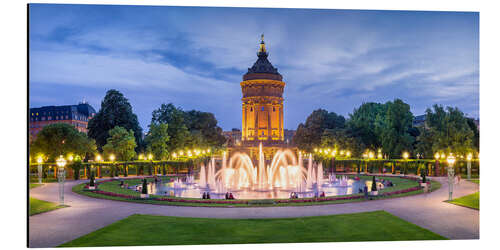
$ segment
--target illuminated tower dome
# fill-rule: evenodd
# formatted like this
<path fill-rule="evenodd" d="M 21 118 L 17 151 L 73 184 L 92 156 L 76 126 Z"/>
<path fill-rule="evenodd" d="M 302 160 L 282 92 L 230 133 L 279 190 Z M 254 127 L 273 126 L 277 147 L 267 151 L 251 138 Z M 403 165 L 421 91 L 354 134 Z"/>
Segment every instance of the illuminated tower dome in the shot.
<path fill-rule="evenodd" d="M 247 145 L 262 142 L 265 144 L 276 144 L 283 143 L 284 139 L 283 122 L 283 93 L 285 84 L 282 80 L 282 75 L 278 71 L 268 60 L 268 55 L 264 41 L 264 37 L 262 34 L 259 50 L 257 54 L 258 58 L 254 64 L 243 77 L 243 81 L 240 83 L 242 91 L 242 142 Z"/>

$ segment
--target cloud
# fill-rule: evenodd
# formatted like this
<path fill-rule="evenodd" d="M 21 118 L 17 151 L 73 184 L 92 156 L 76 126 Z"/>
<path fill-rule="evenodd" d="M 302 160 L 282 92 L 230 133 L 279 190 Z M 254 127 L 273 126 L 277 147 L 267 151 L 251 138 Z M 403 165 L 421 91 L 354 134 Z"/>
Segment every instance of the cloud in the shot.
<path fill-rule="evenodd" d="M 160 103 L 159 91 L 168 92 L 169 98 L 191 108 L 209 108 L 221 113 L 220 120 L 229 127 L 239 126 L 234 115 L 224 113 L 218 104 L 239 107 L 241 77 L 255 61 L 260 34 L 264 32 L 270 60 L 286 80 L 285 103 L 293 112 L 284 120 L 292 129 L 314 109 L 327 106 L 345 115 L 364 101 L 387 101 L 395 97 L 410 101 L 421 109 L 435 102 L 461 104 L 464 99 L 479 94 L 478 16 L 473 13 L 412 12 L 348 11 L 283 9 L 211 8 L 113 6 L 81 6 L 30 5 L 30 85 L 54 84 L 76 86 L 80 88 L 121 88 L 141 92 L 141 111 L 154 100 Z M 478 105 L 463 105 L 467 113 L 477 113 Z M 196 104 L 188 97 L 190 92 L 197 97 Z"/>

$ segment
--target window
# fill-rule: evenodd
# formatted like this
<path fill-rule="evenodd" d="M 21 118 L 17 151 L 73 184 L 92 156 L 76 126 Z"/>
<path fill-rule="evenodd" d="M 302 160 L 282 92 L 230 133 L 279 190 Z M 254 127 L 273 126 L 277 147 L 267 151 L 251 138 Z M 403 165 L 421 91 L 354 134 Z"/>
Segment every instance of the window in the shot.
<path fill-rule="evenodd" d="M 250 109 L 251 113 L 253 110 L 252 106 Z"/>
<path fill-rule="evenodd" d="M 261 111 L 264 111 L 264 107 L 261 107 Z"/>
<path fill-rule="evenodd" d="M 273 107 L 273 112 L 275 112 L 275 107 Z"/>
<path fill-rule="evenodd" d="M 263 130 L 261 135 L 264 135 L 264 131 Z"/>

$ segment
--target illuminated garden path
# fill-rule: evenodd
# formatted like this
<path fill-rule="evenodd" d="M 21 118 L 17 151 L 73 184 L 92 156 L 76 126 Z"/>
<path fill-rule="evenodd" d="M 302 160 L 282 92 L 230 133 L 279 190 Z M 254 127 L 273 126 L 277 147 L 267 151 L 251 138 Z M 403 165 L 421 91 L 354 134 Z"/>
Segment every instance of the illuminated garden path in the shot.
<path fill-rule="evenodd" d="M 30 247 L 53 247 L 82 236 L 133 214 L 146 214 L 171 216 L 219 218 L 266 218 L 289 217 L 312 216 L 384 210 L 403 219 L 451 239 L 479 239 L 479 211 L 443 202 L 448 198 L 448 186 L 445 178 L 434 178 L 442 183 L 442 188 L 431 193 L 383 200 L 339 204 L 311 206 L 235 208 L 207 207 L 187 207 L 156 205 L 123 202 L 93 198 L 76 194 L 71 191 L 71 187 L 83 181 L 71 181 L 66 183 L 65 190 L 65 202 L 69 207 L 29 217 L 29 241 Z M 57 202 L 58 198 L 57 183 L 52 183 L 30 190 L 30 196 L 42 200 Z M 455 188 L 454 197 L 467 195 L 479 191 L 479 185 L 463 180 Z"/>

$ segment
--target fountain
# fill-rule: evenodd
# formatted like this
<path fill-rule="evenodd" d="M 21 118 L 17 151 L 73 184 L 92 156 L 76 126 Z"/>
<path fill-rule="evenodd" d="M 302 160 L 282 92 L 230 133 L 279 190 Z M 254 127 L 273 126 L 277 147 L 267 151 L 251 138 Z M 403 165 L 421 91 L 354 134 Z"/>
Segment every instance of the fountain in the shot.
<path fill-rule="evenodd" d="M 205 170 L 205 165 L 202 163 L 200 167 L 200 171 L 198 184 L 200 188 L 206 188 L 207 184 L 207 180 Z"/>
<path fill-rule="evenodd" d="M 260 143 L 256 165 L 246 152 L 234 152 L 229 157 L 223 152 L 220 168 L 216 169 L 216 159 L 212 158 L 205 164 L 200 164 L 199 179 L 195 180 L 193 176 L 187 176 L 185 182 L 179 179 L 169 183 L 162 183 L 155 189 L 157 194 L 170 195 L 184 197 L 199 198 L 203 192 L 210 192 L 211 198 L 224 199 L 225 192 L 231 192 L 239 199 L 289 198 L 291 192 L 295 192 L 301 197 L 312 197 L 316 194 L 323 192 L 328 196 L 356 193 L 366 185 L 366 181 L 356 181 L 345 176 L 337 176 L 331 172 L 326 179 L 322 163 L 314 163 L 312 155 L 308 154 L 307 168 L 304 168 L 303 155 L 298 152 L 298 159 L 291 149 L 277 149 L 268 165 L 264 156 L 262 143 Z"/>

